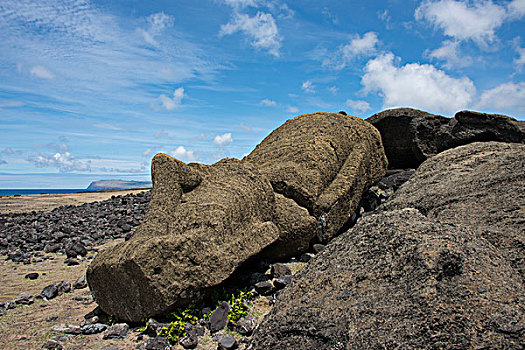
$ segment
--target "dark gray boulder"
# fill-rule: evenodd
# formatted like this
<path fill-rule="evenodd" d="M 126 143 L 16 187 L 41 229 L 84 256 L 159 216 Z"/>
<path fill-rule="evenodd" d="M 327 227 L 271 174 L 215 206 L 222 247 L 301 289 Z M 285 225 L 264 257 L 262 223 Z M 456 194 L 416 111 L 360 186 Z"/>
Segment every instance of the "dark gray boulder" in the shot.
<path fill-rule="evenodd" d="M 415 209 L 403 209 L 375 214 L 365 217 L 350 231 L 334 239 L 325 250 L 296 275 L 292 283 L 281 294 L 274 308 L 254 333 L 253 349 L 357 349 L 396 348 L 410 349 L 443 348 L 519 348 L 525 345 L 525 316 L 524 312 L 525 292 L 520 278 L 502 255 L 474 229 L 459 225 L 441 224 L 428 219 Z"/>
<path fill-rule="evenodd" d="M 483 142 L 494 141 L 516 143 L 525 143 L 525 123 L 503 115 L 481 113 L 472 111 L 459 111 L 452 119 L 409 108 L 397 108 L 384 111 L 374 115 L 366 119 L 380 131 L 384 147 L 389 163 L 389 168 L 415 168 L 429 157 L 448 149 L 474 142 L 483 141 Z"/>
<path fill-rule="evenodd" d="M 335 239 L 303 269 L 299 271 L 288 287 L 283 290 L 274 308 L 254 333 L 253 349 L 350 349 L 401 348 L 406 349 L 437 348 L 500 348 L 517 349 L 525 347 L 525 294 L 523 273 L 525 241 L 525 145 L 509 143 L 484 142 L 466 145 L 443 152 L 427 160 L 393 197 L 375 212 L 360 219 L 354 228 Z"/>

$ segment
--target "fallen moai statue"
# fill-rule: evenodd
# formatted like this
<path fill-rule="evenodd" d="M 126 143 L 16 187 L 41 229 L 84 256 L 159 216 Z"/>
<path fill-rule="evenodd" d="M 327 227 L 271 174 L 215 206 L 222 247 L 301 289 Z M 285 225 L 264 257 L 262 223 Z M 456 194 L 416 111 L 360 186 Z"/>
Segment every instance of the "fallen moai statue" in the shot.
<path fill-rule="evenodd" d="M 87 269 L 87 279 L 96 301 L 105 312 L 127 321 L 137 322 L 144 318 L 165 313 L 179 306 L 198 301 L 232 275 L 238 267 L 255 258 L 264 257 L 276 260 L 294 256 L 307 250 L 312 240 L 327 241 L 339 231 L 354 212 L 364 190 L 380 179 L 386 173 L 387 163 L 379 132 L 370 124 L 361 119 L 336 113 L 314 113 L 300 116 L 288 121 L 269 135 L 244 160 L 224 159 L 210 166 L 193 163 L 187 164 L 163 154 L 156 155 L 152 162 L 153 196 L 144 221 L 129 240 L 100 252 Z"/>

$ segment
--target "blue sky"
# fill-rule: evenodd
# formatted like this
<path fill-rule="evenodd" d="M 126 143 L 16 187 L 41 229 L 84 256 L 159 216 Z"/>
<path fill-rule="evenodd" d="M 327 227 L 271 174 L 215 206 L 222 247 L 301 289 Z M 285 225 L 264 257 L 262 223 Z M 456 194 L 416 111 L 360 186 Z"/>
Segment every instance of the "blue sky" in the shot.
<path fill-rule="evenodd" d="M 272 130 L 293 116 L 316 111 L 341 111 L 365 118 L 385 108 L 407 106 L 450 117 L 461 108 L 503 113 L 525 121 L 525 0 L 491 1 L 417 0 L 318 1 L 254 0 L 101 1 L 68 0 L 50 1 L 1 0 L 0 8 L 0 188 L 85 188 L 92 180 L 105 179 L 148 180 L 152 155 L 163 152 L 185 161 L 196 161 L 210 164 L 224 157 L 241 157 L 249 152 Z"/>

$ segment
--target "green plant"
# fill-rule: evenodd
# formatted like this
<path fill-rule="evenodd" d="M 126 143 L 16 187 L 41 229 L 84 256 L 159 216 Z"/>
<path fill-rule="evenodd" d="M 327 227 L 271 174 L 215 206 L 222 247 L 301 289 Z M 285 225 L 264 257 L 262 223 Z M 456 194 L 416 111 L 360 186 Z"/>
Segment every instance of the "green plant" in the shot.
<path fill-rule="evenodd" d="M 231 309 L 228 314 L 229 321 L 234 325 L 236 325 L 237 321 L 242 317 L 248 314 L 249 307 L 247 303 L 253 296 L 251 292 L 248 292 L 244 290 L 240 291 L 238 295 L 232 294 L 230 300 Z"/>
<path fill-rule="evenodd" d="M 111 326 L 112 325 L 119 323 L 120 321 L 118 317 L 112 314 L 112 315 L 109 316 L 108 322 Z"/>
<path fill-rule="evenodd" d="M 180 308 L 171 313 L 168 317 L 169 320 L 171 320 L 169 328 L 163 328 L 158 335 L 167 337 L 170 341 L 175 342 L 181 337 L 185 335 L 185 324 L 190 323 L 195 324 L 198 320 L 199 310 L 195 304 L 191 304 L 185 309 Z"/>

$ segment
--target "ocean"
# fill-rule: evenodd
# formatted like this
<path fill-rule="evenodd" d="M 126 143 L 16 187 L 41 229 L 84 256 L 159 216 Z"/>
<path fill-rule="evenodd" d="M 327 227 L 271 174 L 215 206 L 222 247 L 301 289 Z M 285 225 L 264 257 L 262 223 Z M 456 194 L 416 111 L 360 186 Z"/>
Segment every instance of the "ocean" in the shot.
<path fill-rule="evenodd" d="M 44 194 L 66 194 L 82 192 L 86 192 L 90 190 L 85 189 L 0 189 L 0 196 L 8 196 L 21 195 Z"/>

